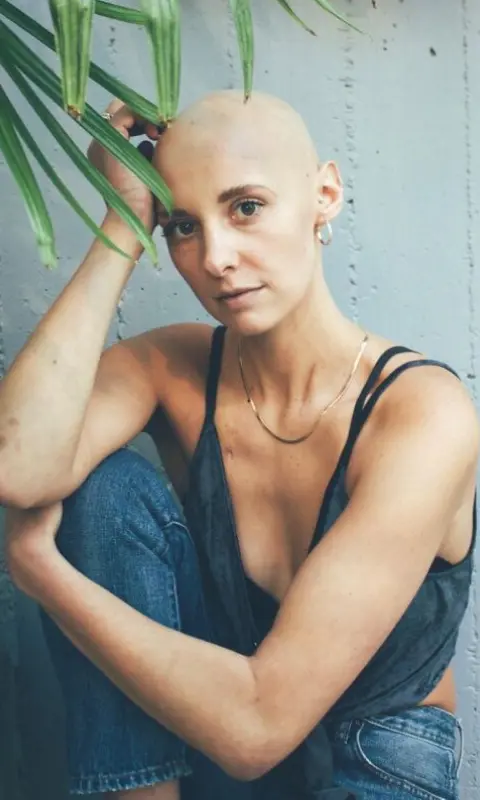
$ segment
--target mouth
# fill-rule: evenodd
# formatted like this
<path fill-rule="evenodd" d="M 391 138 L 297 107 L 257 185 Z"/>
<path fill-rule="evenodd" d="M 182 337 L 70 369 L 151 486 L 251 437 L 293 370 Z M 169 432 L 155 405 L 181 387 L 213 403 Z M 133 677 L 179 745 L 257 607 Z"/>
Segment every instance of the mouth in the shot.
<path fill-rule="evenodd" d="M 253 287 L 248 287 L 240 288 L 222 292 L 217 295 L 214 299 L 221 301 L 226 301 L 245 296 L 251 294 L 260 290 L 263 286 L 257 286 Z"/>
<path fill-rule="evenodd" d="M 255 302 L 256 297 L 264 287 L 262 286 L 256 286 L 252 287 L 246 287 L 233 289 L 219 293 L 215 299 L 219 302 L 231 312 L 240 312 L 243 310 L 248 310 Z"/>

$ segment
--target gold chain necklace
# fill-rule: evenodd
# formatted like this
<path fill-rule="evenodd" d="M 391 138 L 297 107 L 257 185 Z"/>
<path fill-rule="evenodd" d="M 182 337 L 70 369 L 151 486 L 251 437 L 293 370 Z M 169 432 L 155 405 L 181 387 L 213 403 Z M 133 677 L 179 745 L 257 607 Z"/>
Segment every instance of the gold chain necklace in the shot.
<path fill-rule="evenodd" d="M 303 442 L 311 436 L 315 430 L 321 418 L 339 402 L 344 396 L 352 383 L 359 366 L 366 347 L 368 342 L 368 334 L 366 333 L 363 338 L 349 374 L 344 384 L 337 395 L 320 412 L 312 428 L 305 434 L 299 437 L 291 439 L 282 437 L 271 430 L 262 417 L 249 391 L 245 377 L 244 368 L 241 350 L 241 341 L 239 338 L 237 353 L 240 372 L 243 386 L 247 400 L 257 419 L 266 432 L 278 441 L 285 444 L 295 444 Z"/>

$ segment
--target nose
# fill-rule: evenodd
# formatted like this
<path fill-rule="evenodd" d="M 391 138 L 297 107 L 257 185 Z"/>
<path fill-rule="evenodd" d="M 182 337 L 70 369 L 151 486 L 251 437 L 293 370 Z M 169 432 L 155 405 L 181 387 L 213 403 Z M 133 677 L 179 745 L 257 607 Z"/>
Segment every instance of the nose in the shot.
<path fill-rule="evenodd" d="M 204 242 L 203 265 L 206 272 L 213 277 L 221 277 L 228 268 L 236 268 L 238 264 L 238 254 L 235 248 L 231 233 L 221 228 L 217 228 L 214 230 L 204 230 Z"/>

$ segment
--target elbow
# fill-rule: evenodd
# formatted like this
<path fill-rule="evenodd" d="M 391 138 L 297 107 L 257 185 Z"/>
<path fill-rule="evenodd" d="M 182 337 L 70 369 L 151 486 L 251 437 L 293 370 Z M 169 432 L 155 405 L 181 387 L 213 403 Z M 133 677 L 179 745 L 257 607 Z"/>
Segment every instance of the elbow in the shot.
<path fill-rule="evenodd" d="M 63 500 L 75 491 L 81 483 L 80 477 L 74 474 L 73 465 L 57 459 L 53 464 L 45 464 L 41 470 L 34 465 L 30 470 L 30 464 L 12 464 L 8 458 L 3 457 L 0 435 L 0 506 L 15 508 L 26 511 L 35 508 L 47 506 Z"/>
<path fill-rule="evenodd" d="M 238 781 L 243 782 L 248 782 L 256 780 L 260 778 L 271 770 L 277 764 L 260 764 L 254 761 L 244 761 L 242 760 L 223 768 L 228 775 Z"/>
<path fill-rule="evenodd" d="M 243 743 L 238 743 L 230 749 L 228 753 L 223 753 L 218 763 L 229 776 L 239 781 L 248 782 L 260 778 L 270 771 L 284 759 L 288 753 L 282 751 L 274 737 L 265 737 L 261 741 L 250 735 Z"/>
<path fill-rule="evenodd" d="M 16 508 L 24 510 L 27 510 L 31 508 L 35 505 L 33 499 L 26 490 L 21 488 L 10 485 L 8 481 L 4 481 L 0 475 L 0 506 Z"/>
<path fill-rule="evenodd" d="M 46 506 L 64 499 L 70 493 L 67 491 L 42 491 L 39 487 L 25 485 L 26 481 L 16 483 L 10 480 L 4 480 L 0 474 L 0 506 L 9 507 L 27 511 L 34 508 Z"/>

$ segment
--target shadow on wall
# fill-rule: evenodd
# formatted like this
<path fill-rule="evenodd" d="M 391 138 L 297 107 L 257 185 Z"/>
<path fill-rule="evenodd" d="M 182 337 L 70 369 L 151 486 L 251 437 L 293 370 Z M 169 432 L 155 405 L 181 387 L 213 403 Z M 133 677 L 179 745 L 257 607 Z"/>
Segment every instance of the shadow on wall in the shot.
<path fill-rule="evenodd" d="M 13 588 L 6 575 L 3 557 L 3 511 L 0 507 L 0 616 L 0 800 L 68 800 L 66 769 L 64 713 L 60 691 L 43 637 L 38 607 L 27 597 Z M 90 795 L 91 800 L 100 800 L 100 795 Z"/>

